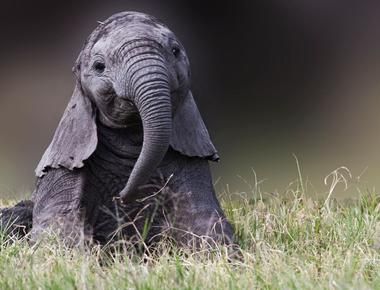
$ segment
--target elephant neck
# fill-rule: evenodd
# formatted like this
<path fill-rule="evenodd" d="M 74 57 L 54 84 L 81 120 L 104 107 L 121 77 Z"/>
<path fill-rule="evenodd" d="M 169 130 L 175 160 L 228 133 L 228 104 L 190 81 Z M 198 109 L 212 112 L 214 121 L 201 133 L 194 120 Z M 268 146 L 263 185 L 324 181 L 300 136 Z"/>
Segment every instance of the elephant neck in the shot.
<path fill-rule="evenodd" d="M 142 126 L 138 125 L 120 129 L 111 128 L 104 125 L 99 122 L 97 125 L 99 146 L 119 157 L 129 159 L 137 159 L 140 153 L 142 147 L 143 141 L 143 131 Z"/>

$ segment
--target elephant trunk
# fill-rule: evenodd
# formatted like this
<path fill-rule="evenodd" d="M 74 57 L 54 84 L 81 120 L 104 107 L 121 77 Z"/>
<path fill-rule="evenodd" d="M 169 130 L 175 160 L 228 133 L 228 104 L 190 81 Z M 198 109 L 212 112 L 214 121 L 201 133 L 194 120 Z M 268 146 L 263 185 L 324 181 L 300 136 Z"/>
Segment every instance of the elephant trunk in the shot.
<path fill-rule="evenodd" d="M 125 75 L 127 80 L 126 87 L 127 91 L 127 95 L 131 96 L 141 118 L 143 127 L 143 142 L 142 149 L 131 173 L 125 188 L 121 191 L 120 196 L 123 202 L 129 202 L 137 198 L 139 187 L 148 181 L 152 173 L 163 159 L 168 149 L 171 135 L 172 125 L 172 118 L 171 101 L 167 69 L 165 65 L 163 56 L 159 53 L 159 48 L 154 49 L 156 44 L 150 44 L 145 46 L 140 44 L 132 47 L 129 51 L 131 55 L 127 57 L 127 71 Z"/>

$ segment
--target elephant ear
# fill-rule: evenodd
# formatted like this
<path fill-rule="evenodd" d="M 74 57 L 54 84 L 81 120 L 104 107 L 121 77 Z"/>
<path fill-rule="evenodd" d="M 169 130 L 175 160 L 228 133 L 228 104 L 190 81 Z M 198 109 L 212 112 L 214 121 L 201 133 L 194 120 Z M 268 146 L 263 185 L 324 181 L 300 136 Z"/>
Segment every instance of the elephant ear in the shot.
<path fill-rule="evenodd" d="M 214 161 L 218 161 L 219 157 L 215 148 L 210 138 L 209 134 L 198 109 L 190 90 L 186 97 L 182 99 L 178 105 L 173 118 L 173 123 L 172 136 L 170 144 L 173 149 L 189 157 L 199 157 L 208 159 Z"/>
<path fill-rule="evenodd" d="M 44 154 L 35 171 L 37 176 L 40 177 L 44 175 L 46 169 L 64 167 L 70 170 L 77 168 L 83 167 L 83 161 L 87 159 L 95 151 L 97 144 L 97 131 L 95 119 L 95 111 L 93 110 L 91 101 L 84 95 L 79 80 L 78 80 L 70 101 L 56 130 L 52 141 Z"/>

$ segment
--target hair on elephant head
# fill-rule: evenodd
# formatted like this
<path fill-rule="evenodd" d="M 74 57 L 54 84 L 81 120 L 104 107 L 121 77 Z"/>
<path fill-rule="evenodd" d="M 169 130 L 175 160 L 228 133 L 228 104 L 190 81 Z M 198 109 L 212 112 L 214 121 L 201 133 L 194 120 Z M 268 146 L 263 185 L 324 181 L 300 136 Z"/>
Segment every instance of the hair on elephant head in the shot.
<path fill-rule="evenodd" d="M 140 154 L 134 166 L 126 185 L 120 194 L 123 201 L 130 201 L 136 198 L 137 189 L 146 182 L 165 155 L 170 145 L 176 151 L 191 157 L 200 157 L 217 160 L 218 156 L 190 91 L 190 72 L 189 63 L 185 50 L 174 34 L 162 23 L 150 16 L 134 12 L 124 12 L 115 15 L 100 24 L 88 38 L 79 56 L 73 69 L 76 76 L 76 85 L 71 99 L 61 120 L 50 145 L 44 154 L 36 170 L 37 176 L 42 177 L 46 169 L 62 167 L 72 170 L 84 166 L 83 162 L 91 156 L 95 150 L 98 142 L 97 131 L 97 122 L 112 128 L 124 128 L 139 123 L 143 125 L 143 142 Z"/>

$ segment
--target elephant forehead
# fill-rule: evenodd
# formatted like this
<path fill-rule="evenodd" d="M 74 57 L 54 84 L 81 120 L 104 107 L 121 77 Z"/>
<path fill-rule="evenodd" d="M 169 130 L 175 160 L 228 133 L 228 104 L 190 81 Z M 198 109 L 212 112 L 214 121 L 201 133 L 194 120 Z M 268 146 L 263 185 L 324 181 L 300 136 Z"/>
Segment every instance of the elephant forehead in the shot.
<path fill-rule="evenodd" d="M 141 36 L 155 38 L 166 37 L 173 34 L 165 25 L 150 15 L 136 12 L 122 12 L 124 13 L 119 13 L 112 16 L 105 21 L 100 23 L 100 24 L 94 31 L 90 37 L 89 45 L 93 46 L 100 41 L 109 42 L 109 44 L 116 44 L 113 42 L 119 42 L 128 39 L 132 39 Z"/>
<path fill-rule="evenodd" d="M 112 55 L 120 49 L 124 47 L 126 43 L 135 41 L 133 40 L 149 39 L 154 41 L 165 47 L 169 45 L 173 38 L 176 38 L 171 31 L 165 27 L 154 27 L 146 24 L 138 23 L 128 23 L 123 25 L 119 25 L 102 37 L 95 43 L 90 51 L 92 55 L 100 53 L 107 55 Z"/>
<path fill-rule="evenodd" d="M 111 50 L 123 44 L 134 40 L 145 39 L 150 39 L 155 41 L 163 45 L 165 45 L 172 36 L 170 30 L 164 27 L 153 27 L 149 25 L 138 23 L 131 23 L 116 27 L 105 35 L 98 39 L 98 40 L 93 46 L 93 50 L 98 50 L 102 49 Z"/>
<path fill-rule="evenodd" d="M 165 26 L 163 23 L 154 17 L 150 15 L 144 13 L 129 11 L 125 11 L 127 12 L 123 12 L 115 14 L 110 17 L 103 22 L 102 24 L 106 24 L 108 26 L 116 26 L 121 23 L 135 23 L 139 22 L 144 23 L 148 25 L 157 27 L 161 26 Z"/>

